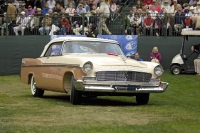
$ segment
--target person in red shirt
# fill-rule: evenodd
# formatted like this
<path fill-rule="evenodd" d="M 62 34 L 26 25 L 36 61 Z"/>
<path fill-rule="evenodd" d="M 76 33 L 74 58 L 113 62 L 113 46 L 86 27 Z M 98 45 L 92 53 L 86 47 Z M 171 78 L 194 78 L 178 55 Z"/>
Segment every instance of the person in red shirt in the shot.
<path fill-rule="evenodd" d="M 62 27 L 61 28 L 61 33 L 62 35 L 66 35 L 68 32 L 69 34 L 70 28 L 71 27 L 69 21 L 65 16 L 63 13 L 62 18 L 60 22 Z"/>
<path fill-rule="evenodd" d="M 151 37 L 153 34 L 153 26 L 154 20 L 155 19 L 151 18 L 151 14 L 149 13 L 147 13 L 147 17 L 144 19 L 144 23 L 143 34 L 146 35 L 147 35 L 147 32 L 150 32 Z"/>
<path fill-rule="evenodd" d="M 153 2 L 153 0 L 143 0 L 143 3 L 146 5 L 151 5 Z"/>
<path fill-rule="evenodd" d="M 153 10 L 152 9 L 153 4 L 155 6 L 155 10 L 159 13 L 161 12 L 161 8 L 159 4 L 158 4 L 156 0 L 153 0 L 153 1 L 152 5 L 149 6 L 149 10 Z"/>
<path fill-rule="evenodd" d="M 192 21 L 192 19 L 191 19 L 189 14 L 186 14 L 185 17 L 186 17 L 184 21 L 184 25 L 186 25 L 183 27 L 188 28 L 193 28 Z"/>

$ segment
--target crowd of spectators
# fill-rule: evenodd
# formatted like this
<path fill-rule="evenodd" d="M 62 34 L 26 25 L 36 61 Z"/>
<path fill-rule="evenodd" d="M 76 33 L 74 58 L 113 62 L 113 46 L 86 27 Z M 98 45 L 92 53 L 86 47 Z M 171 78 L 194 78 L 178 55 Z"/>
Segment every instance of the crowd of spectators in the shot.
<path fill-rule="evenodd" d="M 116 29 L 122 31 L 122 34 L 137 35 L 148 35 L 163 36 L 167 35 L 172 36 L 175 32 L 178 36 L 182 29 L 192 30 L 200 30 L 200 1 L 194 0 L 137 0 L 131 4 L 132 8 L 128 14 L 120 14 L 121 8 L 124 8 L 120 5 L 125 2 L 129 3 L 132 0 L 27 0 L 23 1 L 11 0 L 0 0 L 0 24 L 1 36 L 6 34 L 11 35 L 56 35 L 63 35 L 70 34 L 79 35 L 83 34 L 94 36 L 98 34 L 102 34 L 101 28 L 106 26 L 100 25 L 101 21 L 99 11 L 101 1 L 105 1 L 106 5 L 108 5 L 110 13 L 106 23 L 108 25 L 110 21 L 115 21 L 115 18 L 121 15 L 121 29 Z M 112 34 L 108 29 L 104 29 L 106 34 Z"/>
<path fill-rule="evenodd" d="M 122 33 L 134 35 L 147 35 L 162 36 L 166 36 L 166 35 L 170 36 L 175 35 L 175 36 L 180 35 L 181 31 L 184 30 L 200 30 L 200 1 L 194 0 L 141 0 L 137 0 L 137 4 L 133 5 L 133 6 L 129 13 L 122 20 L 122 24 L 124 27 L 124 31 L 122 31 Z"/>
<path fill-rule="evenodd" d="M 98 28 L 99 27 L 98 22 L 102 19 L 99 19 L 101 15 L 100 12 L 100 6 L 101 2 L 105 2 L 107 7 L 108 7 L 110 19 L 107 22 L 107 24 L 117 16 L 120 6 L 121 1 L 117 0 L 58 0 L 27 0 L 23 1 L 11 0 L 6 1 L 1 1 L 0 6 L 0 23 L 1 35 L 5 35 L 6 33 L 10 35 L 14 34 L 15 35 L 20 35 L 18 34 L 25 35 L 29 34 L 40 35 L 58 35 L 75 34 L 75 35 L 96 33 L 95 34 L 101 33 Z"/>

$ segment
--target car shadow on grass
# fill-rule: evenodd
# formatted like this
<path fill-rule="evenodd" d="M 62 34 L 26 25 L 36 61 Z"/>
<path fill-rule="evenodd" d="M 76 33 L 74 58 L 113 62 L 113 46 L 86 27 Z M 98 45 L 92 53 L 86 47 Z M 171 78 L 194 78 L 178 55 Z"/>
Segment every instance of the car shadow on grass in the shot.
<path fill-rule="evenodd" d="M 131 98 L 128 100 L 132 99 L 133 100 L 131 103 L 131 101 L 127 101 L 127 99 L 124 100 L 119 97 L 119 101 L 115 96 L 115 99 L 111 99 L 110 97 L 106 98 L 105 95 L 103 98 L 101 97 L 94 98 L 82 97 L 82 100 L 80 105 L 85 105 L 102 106 L 135 106 L 137 105 L 136 102 L 135 102 L 133 97 L 129 97 Z M 44 94 L 43 99 L 47 99 L 51 101 L 55 101 L 55 100 L 63 103 L 64 104 L 68 103 L 71 104 L 70 101 L 70 96 L 68 95 L 45 95 Z"/>

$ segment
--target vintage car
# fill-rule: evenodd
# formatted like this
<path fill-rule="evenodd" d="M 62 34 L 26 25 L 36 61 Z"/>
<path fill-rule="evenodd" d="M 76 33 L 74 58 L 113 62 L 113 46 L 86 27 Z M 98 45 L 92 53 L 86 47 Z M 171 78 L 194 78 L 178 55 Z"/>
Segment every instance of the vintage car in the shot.
<path fill-rule="evenodd" d="M 23 58 L 21 66 L 21 82 L 28 84 L 30 84 L 32 95 L 36 97 L 42 97 L 44 93 L 44 90 L 51 91 L 69 93 L 70 97 L 70 102 L 75 105 L 77 104 L 81 104 L 82 97 L 93 96 L 111 95 L 112 96 L 136 96 L 136 103 L 140 105 L 148 103 L 149 99 L 150 93 L 159 93 L 163 92 L 167 89 L 168 83 L 160 81 L 160 78 L 163 72 L 163 68 L 159 64 L 155 63 L 142 61 L 140 62 L 126 57 L 122 51 L 118 42 L 113 40 L 97 38 L 79 37 L 60 37 L 52 40 L 45 46 L 43 51 L 39 58 Z"/>

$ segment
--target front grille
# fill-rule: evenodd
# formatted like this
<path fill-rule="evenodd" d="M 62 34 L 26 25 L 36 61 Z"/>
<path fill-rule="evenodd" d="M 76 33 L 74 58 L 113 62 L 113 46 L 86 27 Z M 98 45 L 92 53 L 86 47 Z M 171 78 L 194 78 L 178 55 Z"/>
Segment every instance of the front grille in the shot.
<path fill-rule="evenodd" d="M 141 72 L 129 71 L 98 71 L 100 72 L 96 72 L 96 75 L 97 81 L 125 81 L 140 82 L 149 82 L 152 76 L 152 74 L 148 73 Z"/>

